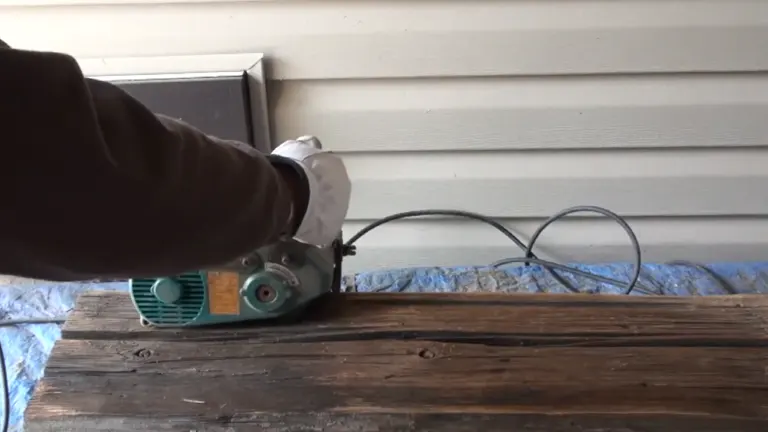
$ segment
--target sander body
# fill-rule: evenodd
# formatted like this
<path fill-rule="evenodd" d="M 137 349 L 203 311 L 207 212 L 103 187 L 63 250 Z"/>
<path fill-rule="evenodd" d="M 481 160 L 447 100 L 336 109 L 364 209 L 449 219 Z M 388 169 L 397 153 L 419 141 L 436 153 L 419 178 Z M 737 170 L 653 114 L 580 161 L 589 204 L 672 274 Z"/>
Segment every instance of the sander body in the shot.
<path fill-rule="evenodd" d="M 341 264 L 344 246 L 340 237 L 328 247 L 316 247 L 289 238 L 259 249 L 231 263 L 218 268 L 156 278 L 138 278 L 130 280 L 130 292 L 133 303 L 139 314 L 141 325 L 153 327 L 190 327 L 279 318 L 300 313 L 312 301 L 328 293 L 341 291 Z"/>
<path fill-rule="evenodd" d="M 355 246 L 343 245 L 341 232 L 335 241 L 328 247 L 313 246 L 291 239 L 285 239 L 259 249 L 231 263 L 215 269 L 197 271 L 159 278 L 136 278 L 130 280 L 130 293 L 142 325 L 158 327 L 191 327 L 259 320 L 265 320 L 297 315 L 314 300 L 328 293 L 341 291 L 341 264 L 343 256 L 355 254 Z M 318 149 L 322 148 L 320 141 L 311 135 L 297 139 Z"/>

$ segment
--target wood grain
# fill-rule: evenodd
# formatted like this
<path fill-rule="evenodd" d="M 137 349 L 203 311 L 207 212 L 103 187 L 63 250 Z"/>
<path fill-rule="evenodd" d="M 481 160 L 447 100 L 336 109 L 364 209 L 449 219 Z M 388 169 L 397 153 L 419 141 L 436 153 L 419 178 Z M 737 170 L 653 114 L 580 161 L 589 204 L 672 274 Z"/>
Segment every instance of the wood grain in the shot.
<path fill-rule="evenodd" d="M 82 296 L 51 356 L 45 374 L 26 413 L 26 431 L 110 430 L 197 431 L 565 431 L 768 431 L 768 297 L 754 296 L 685 298 L 506 294 L 346 294 L 322 300 L 301 322 L 182 330 L 147 329 L 140 327 L 128 295 L 120 293 L 90 293 Z"/>

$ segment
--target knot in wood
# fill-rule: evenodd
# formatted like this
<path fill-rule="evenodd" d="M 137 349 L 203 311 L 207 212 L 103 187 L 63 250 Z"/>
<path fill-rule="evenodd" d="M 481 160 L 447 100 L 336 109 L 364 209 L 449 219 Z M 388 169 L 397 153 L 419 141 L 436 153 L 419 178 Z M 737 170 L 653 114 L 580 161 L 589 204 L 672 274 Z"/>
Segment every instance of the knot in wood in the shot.
<path fill-rule="evenodd" d="M 435 357 L 435 353 L 432 351 L 428 349 L 422 349 L 418 351 L 418 356 L 424 359 L 432 359 Z"/>
<path fill-rule="evenodd" d="M 141 348 L 134 352 L 134 356 L 140 358 L 149 358 L 152 354 L 153 353 L 149 350 L 144 348 Z"/>

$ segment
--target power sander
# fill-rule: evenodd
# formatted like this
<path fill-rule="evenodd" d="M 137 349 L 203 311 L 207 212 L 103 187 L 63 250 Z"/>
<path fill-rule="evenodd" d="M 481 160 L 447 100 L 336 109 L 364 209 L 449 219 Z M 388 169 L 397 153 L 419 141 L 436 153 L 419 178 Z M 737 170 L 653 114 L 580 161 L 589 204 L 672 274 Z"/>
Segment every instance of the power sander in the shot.
<path fill-rule="evenodd" d="M 143 326 L 166 327 L 200 326 L 254 320 L 272 319 L 299 313 L 312 301 L 328 293 L 341 291 L 341 263 L 345 249 L 340 236 L 332 245 L 322 248 L 287 239 L 257 250 L 226 266 L 211 270 L 191 272 L 168 277 L 130 279 L 130 294 Z"/>
<path fill-rule="evenodd" d="M 139 278 L 130 280 L 130 293 L 143 326 L 160 327 L 187 327 L 279 318 L 298 314 L 314 300 L 328 293 L 341 291 L 341 265 L 343 256 L 355 254 L 355 246 L 344 246 L 341 232 L 335 241 L 328 247 L 318 247 L 289 239 L 285 239 L 259 249 L 229 264 L 216 268 L 157 278 Z M 320 142 L 313 138 L 311 144 L 321 148 Z"/>

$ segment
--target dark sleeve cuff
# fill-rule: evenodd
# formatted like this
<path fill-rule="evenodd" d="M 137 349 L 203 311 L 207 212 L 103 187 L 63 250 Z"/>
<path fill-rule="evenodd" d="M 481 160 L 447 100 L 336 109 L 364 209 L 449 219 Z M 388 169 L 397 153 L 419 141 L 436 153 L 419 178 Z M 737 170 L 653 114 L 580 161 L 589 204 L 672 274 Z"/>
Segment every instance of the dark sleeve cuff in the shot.
<path fill-rule="evenodd" d="M 287 174 L 294 195 L 292 211 L 292 226 L 290 236 L 295 235 L 308 209 L 310 192 L 309 181 L 305 169 L 299 163 L 292 159 L 277 155 L 270 155 L 266 158 L 277 170 Z"/>

